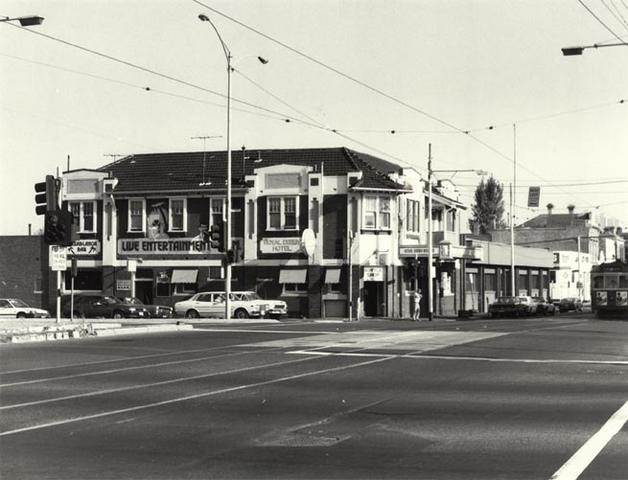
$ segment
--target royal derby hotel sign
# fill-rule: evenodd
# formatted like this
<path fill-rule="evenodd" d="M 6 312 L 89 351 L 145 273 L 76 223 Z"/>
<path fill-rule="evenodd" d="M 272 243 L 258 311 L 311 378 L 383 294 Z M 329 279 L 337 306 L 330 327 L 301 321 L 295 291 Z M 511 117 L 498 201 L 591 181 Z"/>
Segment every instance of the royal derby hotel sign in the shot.
<path fill-rule="evenodd" d="M 210 247 L 209 242 L 195 238 L 159 239 L 127 239 L 118 239 L 118 252 L 123 255 L 134 254 L 148 255 L 152 254 L 157 255 L 182 254 L 203 254 L 210 253 Z"/>

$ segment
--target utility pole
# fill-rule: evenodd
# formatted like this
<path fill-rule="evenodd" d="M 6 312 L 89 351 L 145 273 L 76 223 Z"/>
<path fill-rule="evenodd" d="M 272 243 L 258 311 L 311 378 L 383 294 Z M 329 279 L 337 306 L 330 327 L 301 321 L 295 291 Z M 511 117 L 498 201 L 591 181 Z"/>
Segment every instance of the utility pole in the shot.
<path fill-rule="evenodd" d="M 431 143 L 428 146 L 428 270 L 428 320 L 433 321 L 433 277 L 432 279 L 433 271 L 433 237 L 432 232 L 433 228 L 432 207 L 432 166 Z"/>
<path fill-rule="evenodd" d="M 511 295 L 516 296 L 515 283 L 515 261 L 514 238 L 514 229 L 515 215 L 514 211 L 515 205 L 516 179 L 516 124 L 513 124 L 513 182 L 510 187 L 510 226 L 511 248 Z"/>

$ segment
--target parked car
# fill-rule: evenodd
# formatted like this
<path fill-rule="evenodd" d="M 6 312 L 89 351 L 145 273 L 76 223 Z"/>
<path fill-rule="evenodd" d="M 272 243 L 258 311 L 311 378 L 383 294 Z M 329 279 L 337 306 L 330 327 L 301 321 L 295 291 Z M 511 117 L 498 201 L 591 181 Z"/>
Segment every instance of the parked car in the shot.
<path fill-rule="evenodd" d="M 236 318 L 242 319 L 252 317 L 258 318 L 267 315 L 278 316 L 286 313 L 287 309 L 285 302 L 281 301 L 271 301 L 261 299 L 255 292 L 249 291 L 235 291 L 230 293 L 230 316 Z M 212 317 L 224 318 L 225 314 L 225 292 L 218 291 L 216 292 L 203 292 L 193 295 L 190 299 L 176 303 L 174 307 L 176 315 L 183 316 L 187 318 Z"/>
<path fill-rule="evenodd" d="M 583 311 L 583 304 L 581 300 L 576 297 L 567 297 L 561 299 L 559 303 L 559 308 L 561 312 L 573 310 L 579 312 Z"/>
<path fill-rule="evenodd" d="M 148 312 L 151 318 L 169 318 L 173 317 L 174 311 L 173 307 L 161 305 L 146 305 L 140 300 L 136 297 L 121 297 L 120 300 L 125 303 L 130 304 L 145 308 Z"/>
<path fill-rule="evenodd" d="M 504 296 L 496 298 L 496 301 L 489 305 L 489 317 L 509 316 L 513 316 L 517 317 L 522 316 L 527 316 L 535 314 L 537 309 L 536 303 L 528 296 Z"/>
<path fill-rule="evenodd" d="M 0 317 L 5 318 L 49 318 L 50 314 L 47 310 L 31 307 L 20 299 L 10 298 L 0 299 Z"/>
<path fill-rule="evenodd" d="M 149 318 L 149 311 L 144 307 L 131 303 L 127 303 L 113 296 L 78 294 L 74 296 L 74 316 L 78 318 L 97 318 L 99 317 L 119 319 L 124 318 Z M 61 304 L 61 309 L 63 317 L 70 317 L 70 308 L 71 296 L 63 296 Z"/>
<path fill-rule="evenodd" d="M 287 315 L 287 302 L 280 300 L 269 300 L 261 298 L 255 291 L 244 291 L 242 292 L 236 292 L 232 293 L 232 297 L 234 300 L 254 302 L 260 305 L 260 312 L 261 316 L 271 318 L 277 319 L 283 316 Z"/>
<path fill-rule="evenodd" d="M 548 315 L 555 315 L 558 308 L 552 303 L 546 300 L 542 297 L 533 297 L 534 302 L 535 301 L 537 309 L 536 310 L 537 314 Z"/>

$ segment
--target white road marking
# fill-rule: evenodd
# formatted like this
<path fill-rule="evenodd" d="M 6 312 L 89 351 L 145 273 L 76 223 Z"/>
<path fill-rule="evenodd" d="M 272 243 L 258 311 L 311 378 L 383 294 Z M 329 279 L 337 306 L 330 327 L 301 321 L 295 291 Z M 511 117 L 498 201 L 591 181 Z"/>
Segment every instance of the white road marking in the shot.
<path fill-rule="evenodd" d="M 356 352 L 349 351 L 343 352 L 324 351 L 325 348 L 333 348 L 341 345 L 336 344 L 309 349 L 288 351 L 287 354 L 309 355 L 332 356 L 363 357 L 390 357 L 399 358 L 422 359 L 452 360 L 457 361 L 479 361 L 492 362 L 515 363 L 548 364 L 591 364 L 614 365 L 628 365 L 628 360 L 594 360 L 572 359 L 527 359 L 468 356 L 420 354 L 426 350 L 417 351 L 417 353 L 406 353 L 402 354 L 386 353 Z"/>
<path fill-rule="evenodd" d="M 331 368 L 287 376 L 270 380 L 263 381 L 196 394 L 176 398 L 122 409 L 107 411 L 96 414 L 73 418 L 1 432 L 0 437 L 73 423 L 88 420 L 105 417 L 167 405 L 227 393 L 284 382 L 306 377 L 355 368 L 389 360 L 391 358 L 378 358 L 378 359 L 362 362 L 355 364 Z"/>
<path fill-rule="evenodd" d="M 0 375 L 4 375 L 49 370 L 73 367 L 78 367 L 128 361 L 129 360 L 141 359 L 179 355 L 187 353 L 206 352 L 229 348 L 234 345 L 227 345 L 217 347 L 198 349 L 185 350 L 152 354 L 137 356 L 122 357 L 113 359 L 79 363 L 24 369 L 8 371 L 0 371 Z M 256 333 L 307 334 L 307 331 L 288 331 L 258 330 L 228 329 L 194 328 L 192 332 L 196 331 L 215 332 L 240 333 Z M 334 332 L 315 331 L 311 334 L 317 334 L 332 333 Z"/>
<path fill-rule="evenodd" d="M 240 356 L 268 351 L 270 349 L 260 349 L 258 350 L 251 350 L 199 357 L 188 359 L 157 363 L 126 367 L 90 372 L 86 372 L 68 375 L 62 375 L 54 377 L 47 377 L 4 384 L 0 384 L 0 388 L 47 382 L 55 380 L 61 380 L 100 375 L 150 368 L 189 363 L 211 359 L 215 359 L 234 356 Z"/>
<path fill-rule="evenodd" d="M 580 475 L 590 464 L 600 452 L 617 433 L 622 429 L 624 424 L 628 421 L 628 400 L 622 407 L 613 414 L 600 430 L 587 441 L 565 464 L 550 477 L 550 480 L 576 480 Z"/>
<path fill-rule="evenodd" d="M 34 401 L 16 404 L 1 406 L 0 410 L 5 410 L 49 403 L 80 398 L 90 397 L 108 394 L 153 387 L 210 377 L 238 373 L 263 368 L 299 363 L 305 361 L 315 359 L 314 355 L 309 358 L 304 358 L 297 361 L 292 360 L 267 364 L 209 373 L 185 377 L 180 377 L 173 379 L 144 384 L 140 384 L 110 389 L 100 390 L 81 394 L 77 394 Z"/>

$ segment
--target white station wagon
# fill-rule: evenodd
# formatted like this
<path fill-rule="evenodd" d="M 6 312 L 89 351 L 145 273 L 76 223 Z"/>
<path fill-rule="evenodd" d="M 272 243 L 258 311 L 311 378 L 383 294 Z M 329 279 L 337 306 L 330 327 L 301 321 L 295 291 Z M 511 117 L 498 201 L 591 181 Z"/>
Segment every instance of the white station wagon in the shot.
<path fill-rule="evenodd" d="M 239 319 L 251 318 L 257 318 L 267 316 L 276 318 L 287 313 L 287 307 L 286 303 L 282 301 L 264 300 L 256 293 L 252 291 L 235 291 L 230 294 L 230 303 L 231 317 Z M 224 318 L 225 314 L 225 292 L 216 291 L 218 292 L 205 292 L 197 293 L 187 300 L 175 303 L 174 307 L 176 315 L 191 318 L 207 317 Z"/>
<path fill-rule="evenodd" d="M 49 318 L 50 316 L 49 311 L 39 308 L 31 307 L 21 300 L 10 298 L 0 299 L 0 318 Z"/>

